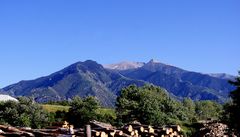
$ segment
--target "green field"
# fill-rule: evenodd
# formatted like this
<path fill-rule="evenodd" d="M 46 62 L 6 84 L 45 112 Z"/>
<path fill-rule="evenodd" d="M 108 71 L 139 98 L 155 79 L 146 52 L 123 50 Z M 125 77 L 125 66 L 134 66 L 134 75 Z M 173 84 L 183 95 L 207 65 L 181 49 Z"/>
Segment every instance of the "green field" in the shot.
<path fill-rule="evenodd" d="M 59 110 L 60 111 L 66 111 L 67 112 L 69 110 L 70 106 L 55 105 L 54 105 L 44 104 L 41 105 L 43 108 L 44 109 L 49 112 L 55 112 Z"/>
<path fill-rule="evenodd" d="M 40 105 L 44 108 L 42 109 L 44 109 L 49 112 L 55 112 L 59 110 L 60 111 L 64 111 L 68 112 L 68 111 L 70 107 L 70 106 L 55 105 L 45 104 Z M 114 109 L 106 108 L 100 108 L 96 110 L 97 112 L 97 113 L 101 114 L 105 115 L 103 114 L 108 114 L 114 116 L 114 117 L 116 116 L 115 111 Z"/>
<path fill-rule="evenodd" d="M 114 117 L 112 118 L 116 118 L 116 114 L 114 109 L 108 108 L 100 108 L 96 110 L 97 112 L 98 113 L 104 115 L 109 115 Z"/>

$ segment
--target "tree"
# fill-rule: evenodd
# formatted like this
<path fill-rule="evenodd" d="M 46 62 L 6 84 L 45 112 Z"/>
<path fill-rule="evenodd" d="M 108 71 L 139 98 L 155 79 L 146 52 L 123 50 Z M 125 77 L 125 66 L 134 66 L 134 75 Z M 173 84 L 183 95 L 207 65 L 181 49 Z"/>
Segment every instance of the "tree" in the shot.
<path fill-rule="evenodd" d="M 46 126 L 48 123 L 48 113 L 42 109 L 42 107 L 35 103 L 34 103 L 32 99 L 25 97 L 22 97 L 18 98 L 19 102 L 13 101 L 1 102 L 0 105 L 0 121 L 3 123 L 9 124 L 13 126 L 25 126 L 35 128 L 40 128 Z"/>
<path fill-rule="evenodd" d="M 186 113 L 187 111 L 187 114 L 186 114 L 190 121 L 191 122 L 195 122 L 197 118 L 196 119 L 196 115 L 195 111 L 196 107 L 195 103 L 192 99 L 188 98 L 184 98 L 182 103 L 184 107 Z"/>
<path fill-rule="evenodd" d="M 222 106 L 219 104 L 215 102 L 208 100 L 204 101 L 197 101 L 196 104 L 196 114 L 198 119 L 201 120 L 205 120 L 209 118 L 213 118 L 218 119 L 220 114 L 222 110 Z"/>
<path fill-rule="evenodd" d="M 230 83 L 236 87 L 236 89 L 230 92 L 230 96 L 232 100 L 232 101 L 228 103 L 224 106 L 224 110 L 223 117 L 222 119 L 228 124 L 230 128 L 234 129 L 236 132 L 240 133 L 240 117 L 239 119 L 240 113 L 240 70 L 239 72 L 239 76 L 237 77 L 236 77 L 235 81 L 230 81 Z"/>
<path fill-rule="evenodd" d="M 91 120 L 96 120 L 98 117 L 98 115 L 96 111 L 100 106 L 98 101 L 93 97 L 90 96 L 83 99 L 79 98 L 81 97 L 76 96 L 71 103 L 69 111 L 67 114 L 67 117 L 68 121 L 76 127 L 80 127 L 85 125 L 86 124 Z"/>
<path fill-rule="evenodd" d="M 136 120 L 144 124 L 158 125 L 169 124 L 174 124 L 178 123 L 178 121 L 186 120 L 187 118 L 186 114 L 183 111 L 183 107 L 180 102 L 178 102 L 170 98 L 167 93 L 166 90 L 162 89 L 162 88 L 151 85 L 146 85 L 142 87 L 138 87 L 134 85 L 130 86 L 122 89 L 120 96 L 117 98 L 116 107 L 117 119 L 119 124 L 122 124 L 130 122 L 134 120 Z"/>
<path fill-rule="evenodd" d="M 130 121 L 131 121 L 135 120 L 135 116 L 137 112 L 136 111 L 139 106 L 139 93 L 138 88 L 134 85 L 132 85 L 127 88 L 123 88 L 121 92 L 121 94 L 117 99 L 116 105 L 117 119 L 118 119 L 120 124 Z"/>

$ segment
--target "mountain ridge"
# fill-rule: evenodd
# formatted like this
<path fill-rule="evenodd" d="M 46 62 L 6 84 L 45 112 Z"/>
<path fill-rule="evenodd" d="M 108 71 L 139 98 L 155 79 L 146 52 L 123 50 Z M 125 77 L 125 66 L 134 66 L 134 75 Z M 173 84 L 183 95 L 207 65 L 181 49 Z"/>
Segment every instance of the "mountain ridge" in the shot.
<path fill-rule="evenodd" d="M 220 78 L 216 77 L 213 77 L 207 74 L 204 74 L 196 72 L 188 71 L 171 65 L 167 65 L 160 62 L 156 62 L 150 61 L 143 66 L 139 68 L 127 70 L 118 70 L 119 72 L 125 76 L 130 78 L 143 80 L 165 88 L 176 96 L 185 97 L 189 97 L 195 100 L 200 100 L 213 99 L 217 101 L 222 103 L 225 102 L 228 95 L 229 91 L 233 90 L 233 87 L 229 84 L 227 79 Z"/>
<path fill-rule="evenodd" d="M 76 95 L 82 96 L 82 97 L 91 95 L 96 96 L 101 103 L 105 106 L 113 106 L 116 95 L 112 91 L 111 87 L 114 88 L 113 82 L 122 81 L 123 84 L 118 84 L 118 87 L 124 87 L 133 84 L 140 85 L 144 85 L 144 82 L 132 80 L 126 78 L 120 74 L 116 72 L 110 71 L 105 69 L 99 64 L 94 61 L 88 60 L 84 62 L 78 62 L 71 65 L 61 70 L 44 77 L 41 77 L 33 80 L 23 81 L 13 84 L 2 89 L 2 93 L 8 94 L 12 96 L 33 96 L 37 102 L 45 102 L 51 100 L 60 100 L 67 99 L 71 98 Z"/>
<path fill-rule="evenodd" d="M 121 88 L 134 84 L 138 86 L 142 86 L 145 84 L 153 84 L 164 88 L 173 96 L 175 96 L 180 99 L 185 97 L 189 97 L 195 100 L 214 100 L 222 103 L 226 101 L 228 93 L 232 88 L 230 84 L 228 84 L 227 80 L 222 78 L 213 77 L 209 75 L 185 70 L 171 65 L 167 65 L 158 61 L 150 60 L 149 62 L 131 66 L 133 64 L 138 64 L 136 63 L 130 63 L 131 67 L 122 69 L 113 69 L 107 68 L 103 65 L 99 64 L 95 61 L 89 60 L 82 62 L 77 62 L 49 75 L 32 80 L 22 81 L 5 87 L 0 89 L 0 93 L 4 93 L 14 97 L 21 96 L 30 96 L 39 102 L 45 102 L 51 100 L 63 100 L 70 99 L 77 95 L 83 97 L 91 95 L 96 97 L 100 101 L 103 106 L 114 106 L 115 100 L 120 93 Z"/>
<path fill-rule="evenodd" d="M 146 62 L 142 62 L 126 61 L 122 61 L 118 63 L 108 64 L 104 64 L 103 67 L 107 69 L 118 70 L 125 71 L 123 70 L 134 69 L 139 68 L 147 64 L 157 63 L 165 65 L 187 71 L 187 70 L 171 65 L 161 62 L 158 60 L 154 59 L 150 59 L 150 61 Z M 212 77 L 220 78 L 221 79 L 234 80 L 236 76 L 234 76 L 230 74 L 224 73 L 207 73 L 197 72 L 195 73 L 200 73 L 204 75 L 208 75 Z M 122 64 L 123 66 L 126 65 L 126 67 L 128 63 L 136 64 L 137 63 L 141 63 L 141 66 L 127 68 L 127 67 L 124 69 L 119 68 Z M 190 72 L 194 72 L 196 71 L 192 71 Z M 120 65 L 118 68 L 119 63 Z M 127 64 L 124 64 L 125 63 Z"/>

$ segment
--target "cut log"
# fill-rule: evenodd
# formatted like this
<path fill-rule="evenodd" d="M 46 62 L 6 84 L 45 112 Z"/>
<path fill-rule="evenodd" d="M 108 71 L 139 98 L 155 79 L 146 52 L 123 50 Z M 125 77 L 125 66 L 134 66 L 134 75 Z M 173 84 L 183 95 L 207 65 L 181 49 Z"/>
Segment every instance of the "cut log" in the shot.
<path fill-rule="evenodd" d="M 120 136 L 123 137 L 130 137 L 132 136 L 125 133 L 124 133 Z"/>
<path fill-rule="evenodd" d="M 154 129 L 151 127 L 149 127 L 148 132 L 150 133 L 154 133 Z"/>
<path fill-rule="evenodd" d="M 4 134 L 4 131 L 0 129 L 0 134 Z"/>
<path fill-rule="evenodd" d="M 127 131 L 132 132 L 133 130 L 133 129 L 132 125 L 128 125 L 127 127 Z"/>
<path fill-rule="evenodd" d="M 167 136 L 168 135 L 173 132 L 173 129 L 171 128 L 167 128 L 166 131 Z"/>
<path fill-rule="evenodd" d="M 31 132 L 35 135 L 33 136 L 55 136 L 57 134 L 43 132 L 42 131 L 34 130 Z"/>
<path fill-rule="evenodd" d="M 139 125 L 136 126 L 137 125 L 135 125 L 131 127 L 135 130 L 138 130 L 139 134 L 141 132 L 145 132 L 143 131 L 145 130 L 143 126 Z"/>
<path fill-rule="evenodd" d="M 37 131 L 49 133 L 58 133 L 59 131 L 59 129 L 37 129 Z M 31 132 L 30 130 L 26 130 L 26 131 L 30 131 Z M 66 130 L 65 132 L 67 132 Z M 65 129 L 64 128 L 64 130 L 65 130 Z"/>
<path fill-rule="evenodd" d="M 114 132 L 110 132 L 109 135 L 109 136 L 114 137 L 116 132 L 115 130 Z"/>
<path fill-rule="evenodd" d="M 5 136 L 7 134 L 13 134 L 25 136 L 31 137 L 35 136 L 33 134 L 25 131 L 22 131 L 17 128 L 9 126 L 1 125 L 0 124 L 0 129 L 5 132 Z"/>
<path fill-rule="evenodd" d="M 107 137 L 107 134 L 105 132 L 101 132 L 100 137 Z"/>
<path fill-rule="evenodd" d="M 169 127 L 173 129 L 175 131 L 181 132 L 179 131 L 181 131 L 181 127 L 178 125 L 170 125 Z"/>
<path fill-rule="evenodd" d="M 99 137 L 101 132 L 95 130 L 91 130 L 92 134 L 92 135 L 97 137 L 98 135 Z"/>
<path fill-rule="evenodd" d="M 113 129 L 113 126 L 110 124 L 101 122 L 94 120 L 89 122 L 91 123 L 90 124 L 93 129 L 96 128 L 101 127 L 99 128 L 109 129 Z"/>
<path fill-rule="evenodd" d="M 85 128 L 85 136 L 87 137 L 91 137 L 92 136 L 91 133 L 91 126 L 90 125 L 86 125 Z"/>
<path fill-rule="evenodd" d="M 75 135 L 79 137 L 85 137 L 85 133 L 81 131 L 77 131 L 76 133 L 75 131 Z"/>
<path fill-rule="evenodd" d="M 5 129 L 9 132 L 22 132 L 20 130 L 14 127 L 9 126 Z"/>
<path fill-rule="evenodd" d="M 144 130 L 144 127 L 140 127 L 140 131 L 143 132 L 144 132 L 145 128 Z"/>
<path fill-rule="evenodd" d="M 131 131 L 130 134 L 132 136 L 136 133 L 133 131 Z"/>
<path fill-rule="evenodd" d="M 34 137 L 36 136 L 32 133 L 26 132 L 22 132 L 22 136 L 30 137 Z"/>
<path fill-rule="evenodd" d="M 123 131 L 119 130 L 116 130 L 116 131 L 115 135 L 118 136 L 122 136 L 123 135 Z"/>

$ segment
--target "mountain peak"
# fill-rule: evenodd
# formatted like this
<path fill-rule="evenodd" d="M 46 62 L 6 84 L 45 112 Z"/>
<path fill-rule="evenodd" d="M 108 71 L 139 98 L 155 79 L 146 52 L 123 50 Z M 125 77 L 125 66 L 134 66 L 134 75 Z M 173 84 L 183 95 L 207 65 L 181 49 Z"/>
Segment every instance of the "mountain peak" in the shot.
<path fill-rule="evenodd" d="M 151 59 L 148 63 L 159 63 L 161 62 L 155 59 Z"/>
<path fill-rule="evenodd" d="M 116 64 L 112 64 L 104 65 L 105 68 L 110 69 L 120 70 L 135 69 L 141 67 L 146 63 L 140 62 L 135 62 L 127 61 L 123 61 L 121 62 Z"/>

